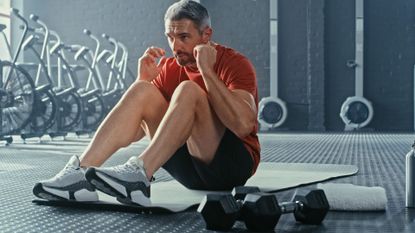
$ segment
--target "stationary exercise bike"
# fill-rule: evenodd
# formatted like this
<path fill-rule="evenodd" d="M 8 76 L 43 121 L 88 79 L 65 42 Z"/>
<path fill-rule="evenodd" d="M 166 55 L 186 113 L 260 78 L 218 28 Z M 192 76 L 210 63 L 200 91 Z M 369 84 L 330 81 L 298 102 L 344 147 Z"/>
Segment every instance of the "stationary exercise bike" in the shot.
<path fill-rule="evenodd" d="M 10 61 L 0 60 L 0 140 L 5 140 L 9 145 L 14 139 L 10 136 L 18 133 L 25 127 L 29 124 L 32 116 L 35 99 L 35 91 L 34 84 L 28 73 L 23 69 L 15 64 L 16 63 L 17 55 Z M 9 46 L 7 39 L 4 33 L 5 25 L 0 24 L 0 32 L 3 36 L 4 42 L 8 48 Z M 12 56 L 10 49 L 9 50 L 10 56 Z"/>
<path fill-rule="evenodd" d="M 57 102 L 51 86 L 47 84 L 40 85 L 32 78 L 30 79 L 34 82 L 35 90 L 34 110 L 30 120 L 30 124 L 20 130 L 20 134 L 23 139 L 34 137 L 42 137 L 51 126 L 56 122 Z M 27 21 L 19 12 L 19 10 L 12 8 L 11 11 L 23 24 L 23 30 L 20 41 L 18 44 L 16 53 L 14 55 L 13 63 L 24 70 L 32 77 L 28 71 L 28 69 L 37 69 L 36 80 L 40 77 L 42 69 L 40 68 L 40 64 L 35 63 L 27 64 L 18 64 L 16 63 L 21 51 L 25 48 L 27 49 L 36 43 L 40 38 L 33 35 L 28 36 L 29 26 Z"/>

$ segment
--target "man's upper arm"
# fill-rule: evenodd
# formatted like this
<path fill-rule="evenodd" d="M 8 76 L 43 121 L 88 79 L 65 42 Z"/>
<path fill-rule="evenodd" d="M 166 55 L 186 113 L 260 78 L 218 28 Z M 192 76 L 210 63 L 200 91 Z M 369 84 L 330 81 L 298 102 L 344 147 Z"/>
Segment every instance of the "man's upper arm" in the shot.
<path fill-rule="evenodd" d="M 251 95 L 255 97 L 257 90 L 257 86 L 256 73 L 254 68 L 251 62 L 245 57 L 239 55 L 233 57 L 227 61 L 227 67 L 225 70 L 224 74 L 227 78 L 224 80 L 227 87 L 231 90 L 244 90 L 251 94 Z"/>
<path fill-rule="evenodd" d="M 248 59 L 242 56 L 238 56 L 230 60 L 228 78 L 226 83 L 229 90 L 236 96 L 245 102 L 252 110 L 255 115 L 257 113 L 256 98 L 257 90 L 256 75 L 254 67 Z"/>

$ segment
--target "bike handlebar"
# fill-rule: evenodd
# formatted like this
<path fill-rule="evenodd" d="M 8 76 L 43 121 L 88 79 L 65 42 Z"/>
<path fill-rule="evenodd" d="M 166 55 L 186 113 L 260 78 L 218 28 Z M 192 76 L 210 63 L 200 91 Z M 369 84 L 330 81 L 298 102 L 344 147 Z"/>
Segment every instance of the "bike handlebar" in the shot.
<path fill-rule="evenodd" d="M 17 60 L 21 51 L 24 40 L 27 34 L 28 28 L 28 23 L 26 19 L 21 15 L 20 14 L 19 10 L 15 8 L 10 8 L 10 13 L 14 15 L 22 21 L 24 25 L 23 26 L 23 32 L 20 39 L 16 50 L 12 60 L 12 63 L 16 63 Z M 9 74 L 10 75 L 11 71 Z"/>
<path fill-rule="evenodd" d="M 47 34 L 49 34 L 49 30 L 46 24 L 42 21 L 41 21 L 37 15 L 31 14 L 30 17 L 30 19 L 39 25 L 45 30 Z"/>
<path fill-rule="evenodd" d="M 93 68 L 95 68 L 96 63 L 98 54 L 100 49 L 101 43 L 98 38 L 94 35 L 92 33 L 89 29 L 85 29 L 84 28 L 83 33 L 95 41 L 96 45 L 95 51 L 93 55 L 92 63 L 91 63 Z"/>
<path fill-rule="evenodd" d="M 28 27 L 28 23 L 26 19 L 21 15 L 20 16 L 20 12 L 19 10 L 15 8 L 11 8 L 10 11 L 13 14 L 17 17 L 23 22 L 26 27 Z"/>

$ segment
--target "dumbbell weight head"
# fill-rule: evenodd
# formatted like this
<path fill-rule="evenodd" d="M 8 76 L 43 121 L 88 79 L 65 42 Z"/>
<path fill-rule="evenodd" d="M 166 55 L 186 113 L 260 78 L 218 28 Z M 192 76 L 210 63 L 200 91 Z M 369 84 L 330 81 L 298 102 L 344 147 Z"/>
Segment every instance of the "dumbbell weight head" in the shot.
<path fill-rule="evenodd" d="M 236 200 L 241 200 L 241 201 L 245 199 L 246 195 L 250 193 L 255 193 L 260 192 L 260 189 L 258 187 L 254 186 L 237 186 L 232 190 L 232 194 Z"/>
<path fill-rule="evenodd" d="M 294 214 L 296 220 L 303 223 L 317 225 L 321 223 L 324 219 L 326 215 L 329 210 L 329 204 L 325 194 L 323 190 L 316 189 L 310 192 L 307 195 L 303 196 L 298 195 L 294 197 L 294 202 L 301 202 L 302 207 L 295 211 Z"/>
<path fill-rule="evenodd" d="M 225 231 L 230 230 L 237 219 L 239 214 L 240 206 L 231 194 L 207 194 L 202 201 L 199 206 L 197 211 L 201 214 L 206 224 L 206 228 L 209 230 L 218 230 Z"/>
<path fill-rule="evenodd" d="M 241 213 L 239 220 L 244 221 L 247 228 L 254 231 L 269 231 L 274 229 L 279 220 L 281 213 L 276 196 L 272 194 L 265 193 L 261 193 L 260 188 L 253 186 L 238 186 L 233 189 L 232 193 L 236 200 L 243 200 L 244 204 L 242 208 Z"/>
<path fill-rule="evenodd" d="M 270 231 L 274 229 L 279 220 L 282 213 L 281 212 L 276 196 L 272 194 L 266 193 L 252 193 L 246 195 L 241 211 L 241 217 L 245 224 L 248 229 L 254 231 Z"/>
<path fill-rule="evenodd" d="M 269 216 L 270 205 L 271 206 L 275 205 L 276 201 L 276 197 L 270 194 L 263 193 L 259 195 L 248 197 L 248 205 L 245 209 L 246 215 L 250 217 L 244 218 L 241 210 L 242 204 L 249 194 L 260 192 L 259 187 L 242 186 L 233 188 L 232 194 L 207 194 L 198 207 L 198 211 L 202 216 L 206 224 L 206 228 L 210 230 L 222 230 L 226 231 L 231 229 L 236 220 L 248 221 L 247 227 L 252 230 L 259 231 L 268 230 L 272 230 L 278 220 L 278 218 L 274 224 L 272 221 L 277 216 Z M 268 197 L 261 198 L 262 194 L 263 195 Z M 273 196 L 275 200 L 271 200 Z"/>

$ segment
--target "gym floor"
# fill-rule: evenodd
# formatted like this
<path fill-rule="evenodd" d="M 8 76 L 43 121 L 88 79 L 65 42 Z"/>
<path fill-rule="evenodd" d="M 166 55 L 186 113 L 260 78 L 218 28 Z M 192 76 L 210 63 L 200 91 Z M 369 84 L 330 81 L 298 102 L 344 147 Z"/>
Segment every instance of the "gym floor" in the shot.
<path fill-rule="evenodd" d="M 349 164 L 357 165 L 359 169 L 358 175 L 333 180 L 329 182 L 349 183 L 368 186 L 381 186 L 386 189 L 388 204 L 385 212 L 329 212 L 321 226 L 307 226 L 296 223 L 292 215 L 283 215 L 274 231 L 279 232 L 415 232 L 415 209 L 405 209 L 405 156 L 415 138 L 413 134 L 383 133 L 284 133 L 260 134 L 260 139 L 262 146 L 262 161 Z M 90 139 L 86 137 L 78 138 L 70 135 L 65 139 L 45 139 L 41 142 L 31 139 L 25 144 L 17 138 L 10 146 L 0 145 L 0 232 L 194 232 L 206 232 L 203 221 L 195 211 L 172 214 L 142 213 L 134 213 L 78 209 L 63 207 L 40 206 L 33 203 L 32 188 L 35 182 L 53 176 L 64 166 L 71 155 L 81 153 Z M 117 152 L 105 165 L 112 165 L 122 163 L 132 155 L 136 155 L 146 147 L 148 141 L 141 141 Z M 276 193 L 280 201 L 289 201 L 296 189 Z M 171 179 L 166 172 L 160 171 L 155 175 L 158 181 Z M 243 223 L 237 223 L 232 230 L 236 232 L 246 232 Z M 316 185 L 309 185 L 298 189 L 311 189 Z"/>

